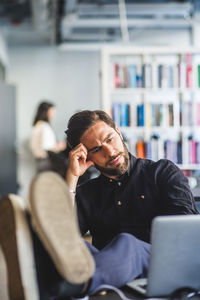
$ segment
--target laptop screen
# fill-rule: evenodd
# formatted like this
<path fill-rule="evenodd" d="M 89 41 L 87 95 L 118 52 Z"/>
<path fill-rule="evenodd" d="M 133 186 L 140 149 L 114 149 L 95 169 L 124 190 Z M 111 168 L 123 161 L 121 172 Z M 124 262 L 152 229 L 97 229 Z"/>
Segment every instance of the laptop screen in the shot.
<path fill-rule="evenodd" d="M 152 246 L 148 276 L 147 295 L 150 296 L 162 296 L 169 295 L 179 288 L 189 287 L 200 290 L 200 215 L 178 215 L 176 216 L 162 216 L 154 218 L 152 225 L 151 242 Z"/>

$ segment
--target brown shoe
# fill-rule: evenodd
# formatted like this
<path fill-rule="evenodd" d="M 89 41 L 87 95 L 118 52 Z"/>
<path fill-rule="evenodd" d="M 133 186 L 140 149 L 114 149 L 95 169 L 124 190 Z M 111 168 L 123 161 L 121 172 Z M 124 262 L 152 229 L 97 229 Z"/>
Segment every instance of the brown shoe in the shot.
<path fill-rule="evenodd" d="M 8 277 L 8 290 L 9 296 L 11 300 L 39 300 L 39 294 L 37 284 L 36 269 L 35 271 L 34 256 L 31 235 L 26 217 L 25 208 L 23 199 L 18 196 L 12 194 L 3 198 L 0 202 L 0 243 L 6 262 L 7 271 Z"/>
<path fill-rule="evenodd" d="M 76 214 L 76 210 L 66 184 L 64 180 L 60 176 L 53 172 L 43 172 L 36 177 L 31 184 L 30 195 L 30 207 L 33 226 L 46 249 L 50 255 L 59 273 L 70 283 L 79 284 L 86 282 L 91 278 L 94 272 L 95 266 L 93 258 L 80 235 Z"/>

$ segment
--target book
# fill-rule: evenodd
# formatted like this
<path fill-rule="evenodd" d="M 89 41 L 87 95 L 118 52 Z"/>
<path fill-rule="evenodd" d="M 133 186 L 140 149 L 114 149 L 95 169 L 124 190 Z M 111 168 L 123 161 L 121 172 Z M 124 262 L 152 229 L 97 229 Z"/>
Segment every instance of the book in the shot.
<path fill-rule="evenodd" d="M 199 164 L 200 164 L 200 143 L 198 140 L 196 143 L 196 163 Z"/>
<path fill-rule="evenodd" d="M 152 68 L 151 64 L 145 64 L 142 66 L 142 70 L 143 86 L 145 88 L 152 88 Z"/>
<path fill-rule="evenodd" d="M 113 67 L 114 67 L 114 87 L 117 88 L 120 86 L 119 71 L 119 66 L 116 62 Z"/>
<path fill-rule="evenodd" d="M 136 145 L 137 153 L 137 157 L 140 158 L 145 158 L 144 149 L 144 145 L 143 141 L 138 141 Z"/>
<path fill-rule="evenodd" d="M 169 88 L 173 88 L 174 86 L 174 75 L 173 74 L 174 70 L 172 65 L 169 65 L 168 68 L 168 86 Z"/>
<path fill-rule="evenodd" d="M 191 55 L 192 54 L 188 53 L 186 55 L 186 78 L 187 88 L 192 88 L 192 68 Z"/>
<path fill-rule="evenodd" d="M 130 64 L 128 68 L 129 78 L 129 84 L 130 88 L 137 88 L 137 78 L 136 69 L 136 65 L 131 64 L 131 66 Z"/>
<path fill-rule="evenodd" d="M 139 104 L 138 106 L 137 104 L 137 126 L 144 126 L 144 106 L 143 104 Z"/>
<path fill-rule="evenodd" d="M 151 152 L 152 154 L 151 159 L 155 161 L 159 160 L 158 159 L 158 141 L 159 137 L 157 135 L 153 135 L 151 138 Z"/>
<path fill-rule="evenodd" d="M 177 162 L 178 164 L 182 164 L 182 142 L 180 139 L 177 143 Z"/>
<path fill-rule="evenodd" d="M 158 87 L 161 88 L 162 88 L 162 71 L 163 67 L 160 63 L 160 65 L 158 65 Z"/>
<path fill-rule="evenodd" d="M 197 72 L 198 76 L 197 74 L 198 78 L 198 87 L 200 87 L 200 65 L 198 65 L 197 68 L 198 71 Z"/>
<path fill-rule="evenodd" d="M 137 65 L 136 68 L 136 75 L 137 87 L 140 88 L 142 87 L 143 78 L 142 77 L 142 66 L 141 65 Z"/>
<path fill-rule="evenodd" d="M 147 127 L 151 127 L 152 125 L 152 105 L 150 103 L 146 103 L 145 106 L 145 123 Z"/>
<path fill-rule="evenodd" d="M 112 108 L 112 117 L 114 121 L 117 126 L 120 126 L 121 120 L 120 104 L 118 103 L 113 103 Z"/>
<path fill-rule="evenodd" d="M 168 125 L 171 126 L 175 125 L 174 124 L 174 117 L 173 108 L 173 104 L 168 104 L 169 119 L 168 121 L 169 121 Z"/>
<path fill-rule="evenodd" d="M 152 152 L 151 145 L 151 141 L 150 140 L 146 142 L 146 156 L 148 159 L 152 159 Z"/>
<path fill-rule="evenodd" d="M 179 88 L 184 88 L 182 89 L 186 88 L 186 64 L 182 59 L 181 61 L 178 65 L 179 75 Z"/>
<path fill-rule="evenodd" d="M 123 78 L 122 79 L 122 88 L 126 88 L 129 87 L 130 84 L 129 81 L 128 66 L 124 65 L 123 67 L 122 65 L 122 74 Z"/>

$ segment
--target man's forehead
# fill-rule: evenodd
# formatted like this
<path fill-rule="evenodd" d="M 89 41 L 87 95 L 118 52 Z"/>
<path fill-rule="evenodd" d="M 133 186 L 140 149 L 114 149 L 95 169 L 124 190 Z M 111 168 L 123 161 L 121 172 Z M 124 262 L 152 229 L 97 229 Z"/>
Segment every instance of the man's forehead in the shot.
<path fill-rule="evenodd" d="M 98 121 L 98 122 L 89 128 L 85 131 L 81 138 L 81 142 L 84 143 L 84 141 L 89 141 L 93 143 L 97 142 L 100 140 L 104 140 L 106 137 L 116 131 L 115 130 L 115 129 L 109 126 L 109 125 L 102 121 Z"/>

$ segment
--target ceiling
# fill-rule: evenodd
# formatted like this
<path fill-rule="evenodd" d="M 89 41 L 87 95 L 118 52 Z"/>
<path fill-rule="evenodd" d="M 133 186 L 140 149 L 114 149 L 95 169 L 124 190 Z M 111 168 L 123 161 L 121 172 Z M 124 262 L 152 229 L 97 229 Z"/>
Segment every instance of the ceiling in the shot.
<path fill-rule="evenodd" d="M 130 42 L 134 39 L 134 33 L 136 29 L 165 29 L 192 30 L 193 24 L 200 11 L 200 0 L 179 1 L 153 0 L 140 1 L 132 0 L 97 0 L 95 1 L 89 0 L 10 0 L 0 0 L 0 22 L 1 28 L 7 36 L 10 42 L 16 42 L 17 38 L 21 42 L 28 39 L 34 43 L 37 41 L 47 43 L 54 43 L 56 44 L 64 43 L 116 42 L 121 41 Z"/>

